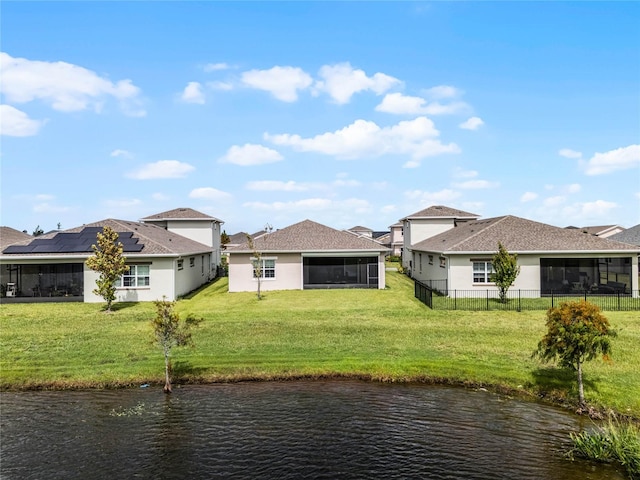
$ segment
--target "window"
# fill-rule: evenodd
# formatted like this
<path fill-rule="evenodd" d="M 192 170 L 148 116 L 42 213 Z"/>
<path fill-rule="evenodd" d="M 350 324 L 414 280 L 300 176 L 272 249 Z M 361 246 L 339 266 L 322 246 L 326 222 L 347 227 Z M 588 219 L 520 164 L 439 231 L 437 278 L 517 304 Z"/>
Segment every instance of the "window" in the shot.
<path fill-rule="evenodd" d="M 179 270 L 183 270 L 183 260 L 181 259 L 179 260 L 177 260 L 177 269 Z"/>
<path fill-rule="evenodd" d="M 429 263 L 431 265 L 433 265 L 433 255 L 428 255 Z"/>
<path fill-rule="evenodd" d="M 491 261 L 473 261 L 473 283 L 490 283 L 490 276 L 493 271 Z"/>
<path fill-rule="evenodd" d="M 150 269 L 149 265 L 129 265 L 128 269 L 118 281 L 116 281 L 116 287 L 123 288 L 131 288 L 146 287 L 150 285 Z"/>
<path fill-rule="evenodd" d="M 195 257 L 190 257 L 189 262 L 190 260 L 190 267 L 194 267 L 195 265 Z"/>
<path fill-rule="evenodd" d="M 259 278 L 266 279 L 275 279 L 275 259 L 266 259 L 262 258 L 261 261 L 261 277 Z M 258 278 L 256 264 L 258 262 L 256 258 L 252 258 L 252 262 L 254 265 L 253 277 Z"/>

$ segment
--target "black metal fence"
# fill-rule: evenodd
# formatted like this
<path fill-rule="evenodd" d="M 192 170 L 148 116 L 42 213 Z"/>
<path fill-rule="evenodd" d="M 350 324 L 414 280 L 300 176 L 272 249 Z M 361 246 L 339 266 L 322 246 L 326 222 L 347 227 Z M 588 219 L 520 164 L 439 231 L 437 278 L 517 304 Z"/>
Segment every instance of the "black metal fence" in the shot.
<path fill-rule="evenodd" d="M 508 290 L 506 302 L 502 302 L 497 290 L 439 290 L 430 285 L 415 280 L 415 297 L 434 310 L 456 310 L 479 311 L 499 310 L 510 311 L 537 310 L 546 310 L 568 301 L 585 300 L 597 305 L 604 311 L 640 311 L 640 291 L 634 291 L 630 293 L 599 294 L 586 291 L 578 294 L 557 293 L 553 292 L 543 294 L 538 290 Z"/>

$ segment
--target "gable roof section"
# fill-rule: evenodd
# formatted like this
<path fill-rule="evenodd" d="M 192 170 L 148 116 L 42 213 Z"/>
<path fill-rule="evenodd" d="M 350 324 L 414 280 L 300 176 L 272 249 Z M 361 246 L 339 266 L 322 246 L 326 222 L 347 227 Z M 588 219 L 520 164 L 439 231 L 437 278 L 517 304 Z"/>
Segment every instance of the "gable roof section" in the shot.
<path fill-rule="evenodd" d="M 177 234 L 170 232 L 163 228 L 150 224 L 113 219 L 107 219 L 64 231 L 40 236 L 34 239 L 11 246 L 3 251 L 2 255 L 41 255 L 45 254 L 58 256 L 81 255 L 92 254 L 91 244 L 96 244 L 96 233 L 102 230 L 104 226 L 109 226 L 119 234 L 119 241 L 123 242 L 125 256 L 165 255 L 172 256 L 206 253 L 211 251 L 210 247 Z"/>
<path fill-rule="evenodd" d="M 623 231 L 611 236 L 607 239 L 616 241 L 640 246 L 640 223 Z"/>
<path fill-rule="evenodd" d="M 432 218 L 436 217 L 445 218 L 475 219 L 479 218 L 479 215 L 449 207 L 440 205 L 435 205 L 419 211 L 400 219 L 400 221 L 424 218 Z"/>
<path fill-rule="evenodd" d="M 178 220 L 208 220 L 222 222 L 222 221 L 216 218 L 190 208 L 178 208 L 171 210 L 152 215 L 141 219 L 141 221 L 155 221 Z"/>
<path fill-rule="evenodd" d="M 10 227 L 4 226 L 0 226 L 0 251 L 13 244 L 32 240 L 36 238 L 28 234 Z"/>
<path fill-rule="evenodd" d="M 346 231 L 337 230 L 309 220 L 303 221 L 254 239 L 254 248 L 262 252 L 310 252 L 333 251 L 363 251 L 380 252 L 388 249 L 372 239 L 356 236 Z M 228 249 L 228 253 L 252 252 L 246 241 L 242 245 Z"/>
<path fill-rule="evenodd" d="M 498 248 L 498 241 L 502 243 L 510 253 L 530 252 L 564 252 L 571 251 L 590 252 L 639 251 L 638 247 L 587 234 L 577 230 L 557 227 L 514 216 L 498 217 L 468 222 L 422 241 L 412 246 L 413 250 L 429 251 L 443 253 L 495 253 Z"/>

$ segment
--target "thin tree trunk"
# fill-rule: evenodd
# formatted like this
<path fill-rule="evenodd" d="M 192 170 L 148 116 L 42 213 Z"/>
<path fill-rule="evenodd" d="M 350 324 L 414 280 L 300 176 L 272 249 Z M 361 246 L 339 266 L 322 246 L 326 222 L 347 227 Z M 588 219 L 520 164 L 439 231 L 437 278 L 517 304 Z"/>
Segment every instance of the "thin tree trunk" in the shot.
<path fill-rule="evenodd" d="M 585 402 L 584 395 L 584 391 L 582 373 L 582 365 L 580 361 L 578 361 L 577 364 L 578 386 L 579 400 L 580 406 L 584 406 Z"/>
<path fill-rule="evenodd" d="M 170 368 L 169 367 L 170 365 L 168 352 L 165 351 L 165 385 L 163 391 L 168 394 L 172 392 L 170 380 L 170 371 L 169 373 Z"/>

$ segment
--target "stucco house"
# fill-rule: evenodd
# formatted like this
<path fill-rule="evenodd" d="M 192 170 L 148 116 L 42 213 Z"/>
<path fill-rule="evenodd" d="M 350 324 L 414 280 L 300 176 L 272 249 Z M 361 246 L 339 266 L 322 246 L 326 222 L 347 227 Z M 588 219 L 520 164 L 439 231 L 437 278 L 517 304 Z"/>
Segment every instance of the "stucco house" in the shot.
<path fill-rule="evenodd" d="M 479 215 L 449 207 L 440 205 L 436 205 L 421 210 L 405 217 L 399 220 L 402 225 L 402 267 L 411 272 L 413 255 L 412 251 L 413 245 L 418 243 L 425 239 L 446 231 L 464 223 L 478 219 Z"/>
<path fill-rule="evenodd" d="M 384 261 L 388 249 L 376 241 L 345 231 L 337 230 L 310 220 L 300 222 L 254 239 L 254 250 L 246 242 L 242 245 L 228 248 L 226 252 L 229 256 L 229 292 L 254 291 L 258 288 L 253 264 L 256 260 L 255 252 L 259 252 L 261 259 L 261 291 L 280 290 L 326 288 L 385 288 L 385 268 Z"/>
<path fill-rule="evenodd" d="M 499 217 L 468 221 L 411 245 L 412 277 L 443 292 L 454 290 L 497 289 L 489 279 L 492 272 L 491 259 L 498 249 L 498 241 L 511 253 L 516 253 L 521 271 L 511 288 L 522 291 L 523 296 L 537 296 L 553 293 L 580 293 L 586 290 L 594 293 L 611 294 L 618 293 L 638 295 L 638 257 L 640 247 L 615 241 L 585 233 L 580 230 L 561 228 L 510 215 Z"/>
<path fill-rule="evenodd" d="M 94 253 L 90 246 L 96 243 L 96 235 L 107 225 L 118 233 L 129 269 L 117 284 L 116 301 L 153 301 L 165 297 L 170 300 L 174 300 L 206 283 L 215 277 L 219 261 L 219 234 L 217 240 L 218 249 L 211 246 L 216 244 L 212 231 L 218 231 L 221 221 L 190 209 L 183 209 L 186 215 L 184 228 L 180 227 L 180 220 L 175 221 L 174 215 L 162 215 L 153 222 L 137 222 L 113 219 L 107 219 L 74 228 L 17 241 L 3 236 L 0 240 L 0 283 L 4 286 L 11 284 L 15 290 L 14 295 L 4 297 L 1 301 L 69 301 L 102 302 L 102 298 L 93 294 L 98 274 L 87 267 L 84 261 Z M 209 225 L 209 234 L 201 225 Z"/>
<path fill-rule="evenodd" d="M 605 225 L 601 226 L 595 226 L 575 227 L 571 226 L 565 228 L 574 229 L 578 229 L 582 232 L 598 236 L 603 238 L 607 238 L 624 231 L 624 228 L 619 225 Z"/>

